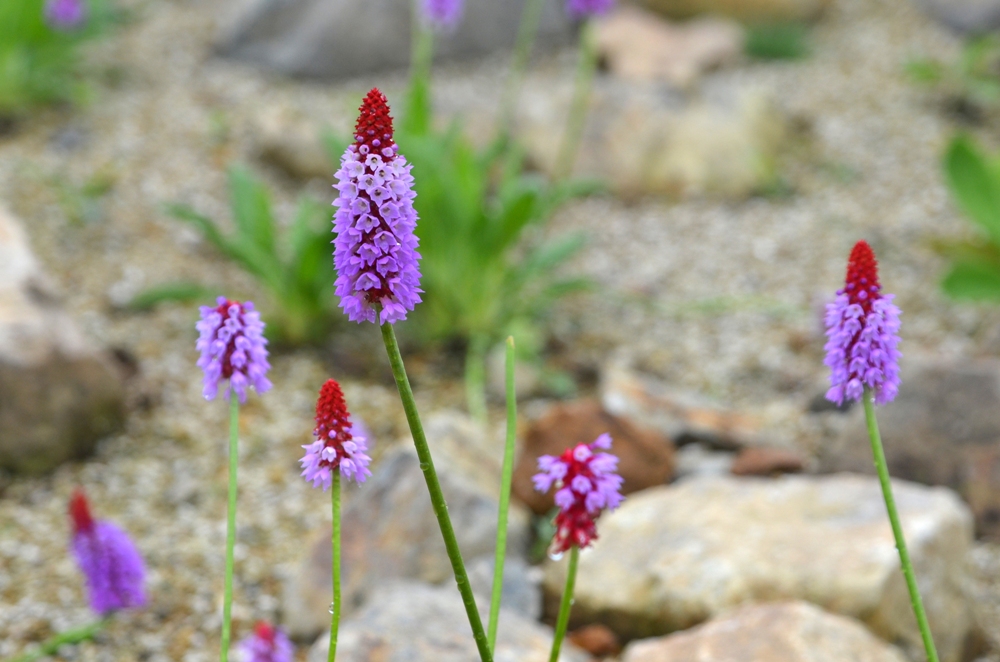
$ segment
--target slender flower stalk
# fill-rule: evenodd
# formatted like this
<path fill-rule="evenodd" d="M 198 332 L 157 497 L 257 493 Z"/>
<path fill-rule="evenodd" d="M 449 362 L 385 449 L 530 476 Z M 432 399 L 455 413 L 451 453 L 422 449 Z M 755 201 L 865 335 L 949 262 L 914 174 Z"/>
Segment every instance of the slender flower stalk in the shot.
<path fill-rule="evenodd" d="M 509 510 L 517 420 L 515 382 L 515 345 L 513 337 L 508 337 L 506 343 L 505 385 L 506 389 L 507 419 L 506 440 L 502 467 L 501 488 L 499 500 L 498 525 L 496 543 L 494 570 L 488 626 L 488 640 L 490 651 L 495 653 L 495 648 L 501 600 L 506 548 Z"/>
<path fill-rule="evenodd" d="M 247 400 L 247 388 L 252 387 L 261 395 L 273 386 L 266 376 L 270 367 L 264 334 L 264 325 L 252 302 L 233 301 L 220 296 L 215 307 L 203 306 L 200 310 L 201 317 L 196 326 L 199 336 L 195 347 L 201 354 L 197 364 L 204 372 L 203 396 L 209 401 L 218 395 L 219 382 L 224 379 L 228 381 L 224 394 L 230 401 L 229 467 L 228 475 L 227 530 L 223 606 L 223 618 L 220 651 L 220 662 L 227 662 L 231 639 L 231 615 L 236 527 L 239 405 Z"/>
<path fill-rule="evenodd" d="M 341 477 L 354 480 L 360 484 L 370 475 L 366 435 L 360 434 L 363 427 L 358 423 L 352 423 L 341 388 L 335 380 L 329 379 L 321 388 L 316 407 L 314 435 L 316 441 L 303 447 L 307 452 L 300 461 L 303 468 L 302 476 L 315 487 L 331 488 L 332 538 L 332 588 L 333 592 L 331 628 L 328 650 L 328 662 L 334 662 L 336 654 L 340 616 L 342 612 L 341 589 Z"/>
<path fill-rule="evenodd" d="M 570 613 L 572 607 L 580 550 L 579 546 L 573 545 L 570 551 L 569 565 L 563 593 L 561 600 L 549 661 L 558 662 L 561 646 L 566 634 Z"/>
<path fill-rule="evenodd" d="M 859 241 L 853 249 L 849 258 L 845 287 L 838 292 L 835 300 L 827 305 L 826 320 L 828 341 L 826 363 L 831 369 L 831 387 L 826 397 L 840 405 L 846 400 L 863 402 L 872 452 L 902 569 L 928 662 L 938 662 L 938 656 L 917 584 L 892 490 L 890 477 L 875 413 L 875 404 L 885 404 L 893 400 L 898 391 L 899 379 L 898 361 L 900 354 L 897 349 L 900 311 L 892 302 L 893 295 L 882 293 L 874 254 L 867 242 Z"/>
<path fill-rule="evenodd" d="M 529 60 L 536 40 L 545 0 L 525 0 L 517 35 L 510 68 L 501 103 L 497 135 L 498 139 L 504 143 L 509 139 L 515 111 Z"/>
<path fill-rule="evenodd" d="M 240 643 L 240 649 L 242 656 L 241 662 L 293 662 L 295 650 L 293 645 L 285 633 L 281 630 L 264 621 L 260 621 L 255 626 L 253 632 Z"/>

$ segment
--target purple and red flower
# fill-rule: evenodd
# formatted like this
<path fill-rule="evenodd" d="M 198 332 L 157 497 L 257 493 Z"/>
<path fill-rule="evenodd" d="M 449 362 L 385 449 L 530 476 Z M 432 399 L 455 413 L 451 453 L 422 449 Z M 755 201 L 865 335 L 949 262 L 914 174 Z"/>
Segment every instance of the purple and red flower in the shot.
<path fill-rule="evenodd" d="M 302 446 L 307 452 L 300 461 L 303 470 L 301 475 L 316 488 L 322 486 L 324 492 L 332 485 L 333 472 L 338 471 L 346 478 L 362 484 L 371 473 L 368 467 L 371 459 L 367 454 L 367 435 L 363 434 L 363 425 L 352 423 L 341 388 L 335 380 L 329 379 L 321 389 L 316 407 L 316 426 L 313 433 L 316 439 L 313 443 Z"/>
<path fill-rule="evenodd" d="M 610 11 L 615 4 L 615 0 L 567 0 L 566 5 L 566 9 L 569 14 L 575 18 L 583 18 L 588 16 L 601 15 Z"/>
<path fill-rule="evenodd" d="M 464 0 L 423 0 L 422 10 L 425 19 L 432 27 L 446 32 L 454 30 L 461 20 L 464 7 Z"/>
<path fill-rule="evenodd" d="M 256 624 L 252 633 L 241 642 L 239 647 L 241 652 L 243 662 L 292 662 L 294 658 L 295 648 L 285 633 L 281 630 L 264 621 L 260 621 Z"/>
<path fill-rule="evenodd" d="M 595 521 L 605 509 L 613 510 L 618 507 L 623 499 L 620 490 L 623 480 L 617 473 L 618 458 L 610 453 L 596 451 L 610 449 L 612 442 L 610 435 L 603 434 L 590 444 L 580 444 L 567 450 L 559 457 L 544 455 L 538 458 L 539 473 L 533 476 L 535 489 L 544 493 L 556 485 L 555 502 L 560 509 L 555 521 L 556 531 L 551 550 L 555 554 L 563 553 L 573 547 L 585 548 L 598 538 Z"/>
<path fill-rule="evenodd" d="M 204 385 L 203 394 L 206 399 L 213 399 L 217 396 L 219 382 L 225 378 L 230 382 L 225 391 L 226 398 L 230 393 L 230 387 L 235 391 L 241 403 L 246 402 L 247 388 L 252 385 L 258 393 L 265 393 L 272 385 L 265 375 L 271 367 L 268 361 L 267 341 L 264 335 L 264 325 L 252 302 L 233 301 L 219 296 L 216 307 L 202 306 L 200 310 L 201 317 L 196 327 L 200 335 L 195 348 L 202 353 L 196 365 L 204 370 Z"/>
<path fill-rule="evenodd" d="M 64 31 L 69 31 L 80 27 L 86 19 L 87 7 L 84 0 L 47 0 L 45 7 L 45 18 L 49 26 L 55 30 Z"/>
<path fill-rule="evenodd" d="M 839 405 L 846 401 L 860 400 L 866 388 L 872 390 L 876 404 L 886 404 L 895 398 L 900 383 L 898 361 L 901 355 L 897 349 L 900 311 L 892 302 L 894 295 L 882 293 L 878 277 L 877 263 L 871 247 L 864 241 L 858 241 L 849 257 L 845 287 L 838 291 L 836 299 L 826 306 L 825 324 L 827 337 L 825 364 L 831 368 L 830 387 L 825 397 Z"/>

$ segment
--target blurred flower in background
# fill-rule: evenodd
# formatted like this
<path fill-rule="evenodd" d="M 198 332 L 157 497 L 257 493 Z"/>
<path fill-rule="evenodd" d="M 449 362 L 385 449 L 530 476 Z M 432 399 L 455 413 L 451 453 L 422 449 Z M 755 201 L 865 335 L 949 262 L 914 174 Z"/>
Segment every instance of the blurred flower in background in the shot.
<path fill-rule="evenodd" d="M 294 658 L 294 647 L 285 633 L 280 629 L 264 621 L 259 621 L 255 626 L 251 635 L 241 641 L 239 646 L 242 662 L 291 662 Z"/>
<path fill-rule="evenodd" d="M 614 5 L 614 0 L 567 0 L 566 7 L 568 13 L 577 18 L 583 18 L 588 16 L 601 15 L 609 12 Z"/>
<path fill-rule="evenodd" d="M 45 5 L 45 18 L 50 27 L 57 30 L 72 30 L 81 26 L 86 19 L 87 11 L 85 0 L 48 0 Z"/>
<path fill-rule="evenodd" d="M 423 9 L 424 19 L 435 29 L 446 32 L 456 29 L 462 18 L 464 7 L 464 0 L 423 0 Z"/>

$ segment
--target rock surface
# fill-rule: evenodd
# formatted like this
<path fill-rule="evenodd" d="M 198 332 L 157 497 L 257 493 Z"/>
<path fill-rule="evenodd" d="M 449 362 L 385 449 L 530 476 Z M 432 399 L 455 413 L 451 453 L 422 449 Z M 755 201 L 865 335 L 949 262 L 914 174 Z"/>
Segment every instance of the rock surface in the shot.
<path fill-rule="evenodd" d="M 560 455 L 569 447 L 594 441 L 600 434 L 609 433 L 613 440 L 612 452 L 619 457 L 619 472 L 624 478 L 623 493 L 627 494 L 669 481 L 673 473 L 674 453 L 672 442 L 663 435 L 636 425 L 628 419 L 607 413 L 596 400 L 582 400 L 555 406 L 527 429 L 514 470 L 512 485 L 512 493 L 537 514 L 545 514 L 554 507 L 554 491 L 544 494 L 536 492 L 531 477 L 538 472 L 537 459 L 542 455 Z"/>
<path fill-rule="evenodd" d="M 1000 362 L 982 359 L 974 362 L 956 363 L 910 360 L 903 363 L 904 374 L 899 394 L 893 402 L 878 409 L 878 420 L 890 472 L 893 476 L 925 484 L 950 486 L 965 497 L 975 513 L 978 534 L 1000 539 L 1000 419 L 995 415 L 1000 408 Z M 841 421 L 842 431 L 837 437 L 822 446 L 819 461 L 820 470 L 825 472 L 848 471 L 875 474 L 862 409 L 855 406 Z"/>
<path fill-rule="evenodd" d="M 640 8 L 625 5 L 596 23 L 596 42 L 599 55 L 612 74 L 626 79 L 640 81 L 662 81 L 684 88 L 692 84 L 701 73 L 733 60 L 743 51 L 743 32 L 737 23 L 717 18 L 704 18 L 681 24 L 674 24 Z"/>
<path fill-rule="evenodd" d="M 856 620 L 830 614 L 806 602 L 784 602 L 748 606 L 687 631 L 664 637 L 633 642 L 626 651 L 622 662 L 846 662 L 907 662 L 900 650 L 876 638 Z"/>
<path fill-rule="evenodd" d="M 84 339 L 79 329 L 59 305 L 18 221 L 0 206 L 0 468 L 29 473 L 44 472 L 68 460 L 84 457 L 91 452 L 98 440 L 120 428 L 125 417 L 124 380 L 109 355 L 101 352 Z"/>
<path fill-rule="evenodd" d="M 805 467 L 805 460 L 800 453 L 787 449 L 771 447 L 750 447 L 742 450 L 738 453 L 731 468 L 732 474 L 740 476 L 767 476 L 786 473 L 798 473 L 803 471 Z"/>
<path fill-rule="evenodd" d="M 342 591 L 346 614 L 362 604 L 373 587 L 392 579 L 416 579 L 432 583 L 451 582 L 452 572 L 415 452 L 404 445 L 383 457 L 362 489 L 352 490 L 342 515 Z M 425 428 L 462 553 L 467 564 L 476 557 L 494 554 L 499 490 L 499 468 L 493 473 L 489 464 L 478 459 L 471 433 L 475 428 L 465 418 L 448 412 L 430 417 Z M 291 636 L 302 639 L 314 638 L 329 622 L 328 610 L 331 587 L 330 526 L 325 524 L 304 548 L 305 553 L 283 596 Z M 508 556 L 513 558 L 524 552 L 527 541 L 527 514 L 512 503 L 508 533 Z"/>
<path fill-rule="evenodd" d="M 468 662 L 479 658 L 460 596 L 454 585 L 434 587 L 412 582 L 393 584 L 378 591 L 360 613 L 341 623 L 338 641 L 337 658 L 343 662 Z M 501 609 L 494 659 L 498 662 L 544 662 L 548 660 L 552 637 L 551 629 L 519 614 Z M 309 654 L 308 662 L 326 662 L 329 638 L 326 634 L 316 642 Z M 559 659 L 565 662 L 585 662 L 589 657 L 566 641 Z M 487 615 L 483 610 L 484 600 L 479 604 L 484 622 Z"/>
<path fill-rule="evenodd" d="M 961 32 L 977 34 L 985 33 L 997 29 L 1000 25 L 1000 2 L 996 0 L 915 0 L 918 5 L 946 26 Z"/>
<path fill-rule="evenodd" d="M 576 623 L 602 621 L 627 638 L 650 636 L 685 629 L 747 602 L 790 599 L 806 600 L 834 612 L 861 619 L 877 635 L 917 652 L 920 642 L 877 480 L 863 476 L 843 474 L 824 477 L 786 476 L 774 480 L 724 477 L 687 479 L 676 485 L 654 488 L 628 498 L 618 510 L 602 517 L 598 525 L 599 541 L 581 556 L 573 615 Z M 971 517 L 965 505 L 949 490 L 896 482 L 893 489 L 941 659 L 957 662 L 971 624 L 963 589 L 966 556 L 971 544 Z M 565 562 L 547 562 L 545 570 L 546 610 L 552 613 L 564 580 Z"/>
<path fill-rule="evenodd" d="M 699 14 L 719 14 L 732 17 L 742 21 L 768 23 L 813 20 L 830 4 L 830 0 L 640 0 L 640 4 L 673 18 L 685 18 Z"/>
<path fill-rule="evenodd" d="M 222 54 L 254 62 L 266 68 L 290 75 L 329 78 L 343 77 L 408 65 L 409 60 L 413 3 L 408 0 L 368 0 L 364 3 L 345 0 L 263 0 L 248 4 L 225 24 L 215 46 Z M 435 45 L 436 54 L 447 57 L 481 54 L 513 46 L 522 10 L 523 0 L 496 2 L 492 0 L 468 0 L 465 4 L 464 17 L 455 32 L 438 36 Z M 547 0 L 540 23 L 539 42 L 551 44 L 566 41 L 570 33 L 568 20 L 559 1 Z"/>

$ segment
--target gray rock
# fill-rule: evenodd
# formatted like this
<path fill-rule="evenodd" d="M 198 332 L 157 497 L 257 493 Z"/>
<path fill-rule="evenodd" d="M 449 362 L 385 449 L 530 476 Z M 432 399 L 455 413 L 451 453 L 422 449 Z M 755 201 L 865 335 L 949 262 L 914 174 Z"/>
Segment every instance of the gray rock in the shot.
<path fill-rule="evenodd" d="M 530 619 L 537 620 L 541 617 L 542 607 L 541 578 L 542 574 L 540 567 L 528 565 L 524 559 L 509 555 L 505 558 L 501 600 L 501 607 L 518 613 Z M 488 603 L 491 597 L 495 558 L 491 555 L 467 561 L 467 567 L 471 583 L 475 593 Z"/>
<path fill-rule="evenodd" d="M 270 69 L 290 75 L 328 78 L 343 77 L 407 65 L 410 60 L 413 2 L 409 0 L 264 0 L 247 4 L 225 25 L 217 42 L 217 49 L 221 54 L 251 61 Z M 524 0 L 467 0 L 463 21 L 453 34 L 440 35 L 436 40 L 436 53 L 444 58 L 482 54 L 514 45 Z M 548 0 L 540 23 L 539 42 L 550 45 L 567 40 L 571 30 L 560 0 Z"/>
<path fill-rule="evenodd" d="M 434 583 L 451 581 L 452 572 L 416 453 L 409 447 L 401 447 L 383 457 L 362 489 L 351 493 L 342 517 L 342 590 L 346 614 L 360 606 L 375 586 L 388 580 L 413 579 Z M 494 462 L 474 425 L 461 415 L 443 412 L 427 419 L 426 432 L 464 560 L 494 554 L 498 506 L 500 453 Z M 316 636 L 328 625 L 331 588 L 330 526 L 325 524 L 306 546 L 297 571 L 286 586 L 283 600 L 289 632 L 294 638 L 307 639 Z M 528 516 L 523 509 L 512 504 L 509 519 L 507 557 L 514 558 L 525 553 L 528 535 Z"/>
<path fill-rule="evenodd" d="M 906 658 L 899 649 L 876 638 L 856 620 L 828 613 L 806 602 L 795 601 L 748 606 L 687 631 L 664 637 L 632 642 L 625 651 L 622 662 L 793 662 L 906 662 Z"/>
<path fill-rule="evenodd" d="M 895 477 L 931 485 L 949 486 L 963 495 L 972 507 L 979 534 L 990 537 L 1000 537 L 1000 419 L 995 415 L 1000 408 L 1000 362 L 983 359 L 963 363 L 911 360 L 903 362 L 903 378 L 898 396 L 892 403 L 878 408 L 877 415 L 890 472 Z M 842 431 L 820 449 L 819 467 L 822 472 L 850 471 L 875 474 L 862 407 L 854 407 L 848 414 L 832 414 Z"/>
<path fill-rule="evenodd" d="M 794 21 L 805 21 L 815 19 L 830 4 L 830 0 L 639 0 L 640 4 L 673 18 L 685 18 L 699 14 L 716 14 L 728 16 L 743 21 L 754 23 L 776 23 Z"/>
<path fill-rule="evenodd" d="M 99 439 L 117 430 L 124 422 L 125 408 L 123 378 L 110 357 L 87 342 L 65 311 L 58 305 L 52 288 L 31 250 L 23 229 L 11 214 L 0 207 L 0 467 L 18 472 L 34 473 L 47 471 L 67 460 L 84 457 L 92 451 Z"/>
<path fill-rule="evenodd" d="M 454 585 L 434 587 L 412 582 L 390 585 L 377 592 L 363 610 L 341 624 L 338 639 L 337 659 L 343 662 L 471 662 L 479 659 L 463 604 Z M 548 660 L 552 637 L 551 629 L 517 613 L 501 609 L 494 659 L 498 662 L 544 662 Z M 326 634 L 316 642 L 309 654 L 308 662 L 326 662 L 329 640 Z M 584 662 L 590 658 L 565 641 L 559 660 L 566 662 Z M 483 600 L 479 605 L 485 627 L 487 603 Z"/>
<path fill-rule="evenodd" d="M 942 23 L 959 32 L 978 34 L 987 32 L 1000 28 L 1000 1 L 996 0 L 916 0 L 917 5 Z"/>
<path fill-rule="evenodd" d="M 845 474 L 822 477 L 788 476 L 775 479 L 715 477 L 695 478 L 630 496 L 620 509 L 600 518 L 598 543 L 581 555 L 573 620 L 604 622 L 627 638 L 646 637 L 688 628 L 745 603 L 791 599 L 808 601 L 831 611 L 860 619 L 876 634 L 889 641 L 902 644 L 914 658 L 921 646 L 878 482 L 870 477 Z M 896 481 L 894 491 L 917 576 L 942 661 L 957 662 L 972 622 L 963 589 L 966 578 L 965 560 L 971 544 L 971 517 L 965 505 L 949 490 Z M 564 582 L 565 562 L 548 562 L 545 567 L 546 611 L 552 613 Z"/>

